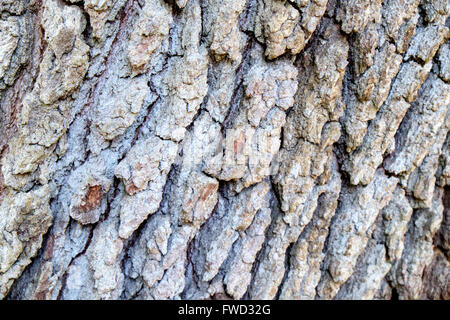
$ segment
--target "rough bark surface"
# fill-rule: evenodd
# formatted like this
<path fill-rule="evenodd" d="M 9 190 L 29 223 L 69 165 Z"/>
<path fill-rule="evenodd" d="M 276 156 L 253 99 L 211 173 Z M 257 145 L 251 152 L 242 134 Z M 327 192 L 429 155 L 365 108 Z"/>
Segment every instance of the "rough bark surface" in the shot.
<path fill-rule="evenodd" d="M 0 0 L 0 298 L 11 299 L 450 299 L 450 137 L 450 28 L 449 0 L 17 0 Z"/>

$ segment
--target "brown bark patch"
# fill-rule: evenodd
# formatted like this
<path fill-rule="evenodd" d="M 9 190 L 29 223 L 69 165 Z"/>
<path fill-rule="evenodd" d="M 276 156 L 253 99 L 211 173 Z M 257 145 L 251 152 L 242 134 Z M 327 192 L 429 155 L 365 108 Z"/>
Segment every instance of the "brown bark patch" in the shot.
<path fill-rule="evenodd" d="M 51 234 L 48 238 L 48 239 L 43 256 L 44 260 L 49 260 L 53 257 L 54 247 L 54 236 Z"/>
<path fill-rule="evenodd" d="M 100 205 L 101 199 L 102 197 L 101 186 L 97 185 L 98 186 L 90 186 L 83 201 L 84 204 L 80 206 L 80 209 L 84 212 L 90 211 L 96 208 Z"/>
<path fill-rule="evenodd" d="M 216 184 L 208 184 L 208 185 L 205 189 L 201 196 L 201 200 L 204 201 L 208 198 L 208 197 L 216 188 Z"/>

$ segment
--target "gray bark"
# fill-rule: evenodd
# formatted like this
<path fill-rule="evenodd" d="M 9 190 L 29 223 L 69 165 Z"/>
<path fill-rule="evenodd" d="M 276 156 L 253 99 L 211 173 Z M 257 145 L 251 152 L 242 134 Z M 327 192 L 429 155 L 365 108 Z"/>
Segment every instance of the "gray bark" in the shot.
<path fill-rule="evenodd" d="M 450 249 L 449 207 L 450 155 L 449 145 L 450 61 L 449 1 L 441 0 L 0 0 L 0 297 L 6 299 L 432 299 L 449 299 Z"/>

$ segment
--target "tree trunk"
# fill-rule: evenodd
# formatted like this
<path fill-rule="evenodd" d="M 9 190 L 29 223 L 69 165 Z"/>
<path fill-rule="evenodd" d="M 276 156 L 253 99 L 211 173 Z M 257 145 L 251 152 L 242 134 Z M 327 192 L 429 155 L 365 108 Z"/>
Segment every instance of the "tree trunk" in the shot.
<path fill-rule="evenodd" d="M 450 153 L 449 146 L 450 62 L 449 1 L 443 0 L 7 0 L 0 0 L 0 298 L 14 299 L 449 299 L 450 251 Z"/>

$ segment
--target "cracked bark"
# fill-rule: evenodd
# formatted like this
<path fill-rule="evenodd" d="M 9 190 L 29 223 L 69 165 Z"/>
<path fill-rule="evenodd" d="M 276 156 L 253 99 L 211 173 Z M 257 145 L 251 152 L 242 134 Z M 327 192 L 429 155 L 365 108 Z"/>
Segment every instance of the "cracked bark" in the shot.
<path fill-rule="evenodd" d="M 449 214 L 450 39 L 448 1 L 434 0 L 259 0 L 105 0 L 0 0 L 0 298 L 10 299 L 449 299 Z"/>

